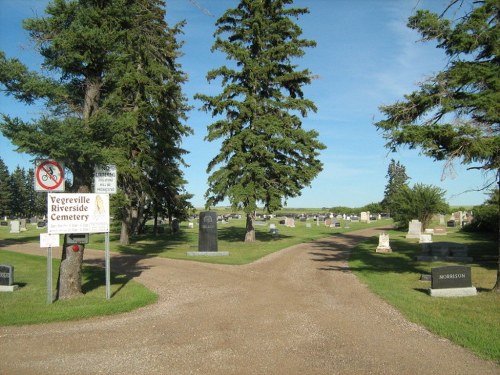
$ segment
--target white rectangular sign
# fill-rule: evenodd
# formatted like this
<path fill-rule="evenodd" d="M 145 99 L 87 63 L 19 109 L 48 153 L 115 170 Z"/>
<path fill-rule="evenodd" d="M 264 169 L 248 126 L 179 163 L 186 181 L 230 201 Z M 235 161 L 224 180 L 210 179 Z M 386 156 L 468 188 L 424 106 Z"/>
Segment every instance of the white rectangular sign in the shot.
<path fill-rule="evenodd" d="M 109 232 L 109 194 L 75 193 L 71 194 L 65 193 L 49 193 L 47 206 L 48 216 L 48 233 L 53 234 L 80 233 L 104 233 Z"/>
<path fill-rule="evenodd" d="M 41 233 L 40 236 L 40 246 L 41 248 L 45 248 L 52 247 L 52 248 L 60 246 L 59 241 L 59 235 L 57 234 Z"/>
<path fill-rule="evenodd" d="M 100 166 L 96 166 L 94 172 L 94 192 L 102 194 L 116 194 L 117 190 L 117 170 L 116 165 L 102 165 Z"/>

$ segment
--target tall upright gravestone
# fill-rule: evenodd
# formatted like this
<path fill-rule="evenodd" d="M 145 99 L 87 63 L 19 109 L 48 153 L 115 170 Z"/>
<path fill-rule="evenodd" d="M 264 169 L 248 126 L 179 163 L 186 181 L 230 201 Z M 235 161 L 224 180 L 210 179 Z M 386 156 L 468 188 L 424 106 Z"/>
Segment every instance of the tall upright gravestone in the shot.
<path fill-rule="evenodd" d="M 218 252 L 217 235 L 217 216 L 216 212 L 208 211 L 200 212 L 199 221 L 199 235 L 198 252 Z"/>

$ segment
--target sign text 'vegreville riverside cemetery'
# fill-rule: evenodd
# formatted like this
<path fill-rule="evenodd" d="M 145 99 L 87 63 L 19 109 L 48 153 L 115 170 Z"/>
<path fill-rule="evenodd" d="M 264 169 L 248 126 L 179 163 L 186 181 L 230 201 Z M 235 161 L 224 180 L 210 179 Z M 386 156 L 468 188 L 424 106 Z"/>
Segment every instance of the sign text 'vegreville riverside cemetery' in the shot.
<path fill-rule="evenodd" d="M 53 234 L 80 233 L 102 233 L 109 232 L 109 194 L 103 194 L 78 193 L 72 194 L 53 194 L 49 193 L 47 205 L 48 210 L 48 233 Z"/>

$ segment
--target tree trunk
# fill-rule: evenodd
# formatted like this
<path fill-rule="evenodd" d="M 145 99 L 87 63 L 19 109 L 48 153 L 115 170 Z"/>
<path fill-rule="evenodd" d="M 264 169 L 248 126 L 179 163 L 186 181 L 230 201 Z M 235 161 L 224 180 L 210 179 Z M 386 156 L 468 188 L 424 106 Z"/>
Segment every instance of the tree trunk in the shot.
<path fill-rule="evenodd" d="M 127 219 L 123 219 L 121 225 L 120 240 L 120 244 L 123 245 L 128 245 L 130 244 L 129 231 L 129 226 L 127 222 Z"/>
<path fill-rule="evenodd" d="M 255 231 L 254 225 L 255 213 L 247 213 L 246 223 L 246 227 L 245 242 L 253 242 L 256 240 Z"/>
<path fill-rule="evenodd" d="M 57 286 L 57 294 L 56 299 L 64 300 L 79 296 L 82 294 L 81 272 L 83 259 L 84 245 L 67 245 L 65 240 L 64 241 Z"/>

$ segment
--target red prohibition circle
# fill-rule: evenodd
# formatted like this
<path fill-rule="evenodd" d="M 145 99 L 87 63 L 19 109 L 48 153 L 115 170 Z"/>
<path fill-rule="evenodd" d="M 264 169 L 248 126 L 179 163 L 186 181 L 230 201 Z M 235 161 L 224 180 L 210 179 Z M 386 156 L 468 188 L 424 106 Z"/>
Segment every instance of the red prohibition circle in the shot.
<path fill-rule="evenodd" d="M 50 160 L 45 161 L 39 165 L 36 171 L 36 178 L 38 183 L 43 189 L 50 190 L 54 190 L 58 188 L 62 183 L 64 179 L 64 173 L 61 167 L 57 162 Z M 46 167 L 50 164 L 54 166 L 59 172 L 59 180 L 55 179 L 53 174 L 49 172 Z M 48 185 L 42 181 L 43 171 L 48 178 L 48 181 L 51 181 L 55 183 L 54 185 Z"/>

